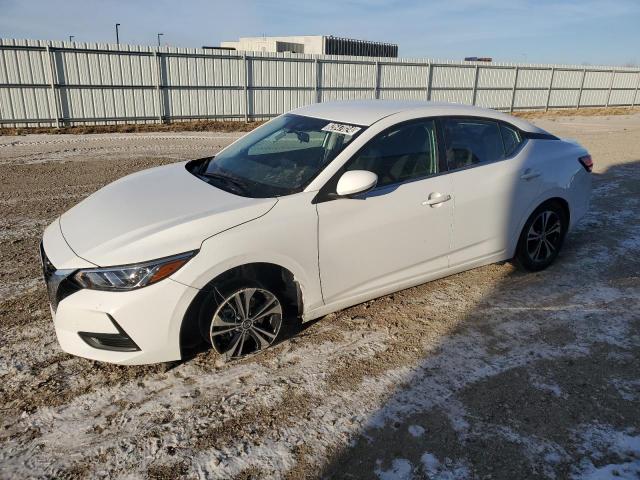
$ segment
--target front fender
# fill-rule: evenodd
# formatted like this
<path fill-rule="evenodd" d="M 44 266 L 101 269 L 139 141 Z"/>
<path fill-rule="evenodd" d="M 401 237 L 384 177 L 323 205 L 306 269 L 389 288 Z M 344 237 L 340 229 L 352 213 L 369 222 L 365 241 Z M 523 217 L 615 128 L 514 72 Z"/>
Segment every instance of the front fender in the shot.
<path fill-rule="evenodd" d="M 317 243 L 317 213 L 311 201 L 315 192 L 298 194 L 280 199 L 274 208 L 265 216 L 221 233 L 205 240 L 198 254 L 172 277 L 173 280 L 198 289 L 204 288 L 211 280 L 236 267 L 253 263 L 267 263 L 277 265 L 290 271 L 302 290 L 304 313 L 323 304 L 319 277 Z"/>

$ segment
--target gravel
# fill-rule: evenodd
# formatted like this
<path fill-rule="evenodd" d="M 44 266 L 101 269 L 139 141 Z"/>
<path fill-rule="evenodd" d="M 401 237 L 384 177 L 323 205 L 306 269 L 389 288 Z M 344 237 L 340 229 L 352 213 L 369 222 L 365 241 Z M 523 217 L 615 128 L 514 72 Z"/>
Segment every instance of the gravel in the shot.
<path fill-rule="evenodd" d="M 37 247 L 43 228 L 61 213 L 100 187 L 128 173 L 161 164 L 212 154 L 239 135 L 230 132 L 0 136 L 0 477 L 299 478 L 638 478 L 640 467 L 640 115 L 614 116 L 538 118 L 534 122 L 558 135 L 577 139 L 590 150 L 596 163 L 592 210 L 568 239 L 556 264 L 542 273 L 524 273 L 508 263 L 487 266 L 399 292 L 311 322 L 297 336 L 247 360 L 225 363 L 208 351 L 185 363 L 123 368 L 65 355 L 57 345 L 40 276 Z"/>

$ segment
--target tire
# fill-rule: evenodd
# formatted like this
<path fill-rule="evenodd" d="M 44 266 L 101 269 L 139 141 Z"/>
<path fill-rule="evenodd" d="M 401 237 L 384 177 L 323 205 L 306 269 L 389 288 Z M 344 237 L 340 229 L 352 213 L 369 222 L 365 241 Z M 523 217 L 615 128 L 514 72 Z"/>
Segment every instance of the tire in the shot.
<path fill-rule="evenodd" d="M 519 239 L 515 259 L 525 269 L 531 271 L 540 271 L 545 269 L 555 261 L 562 247 L 568 228 L 568 220 L 566 212 L 558 202 L 552 201 L 540 205 L 531 215 L 524 226 Z"/>
<path fill-rule="evenodd" d="M 199 316 L 200 333 L 208 344 L 227 360 L 241 358 L 260 352 L 277 343 L 289 335 L 295 322 L 291 318 L 291 309 L 277 290 L 260 282 L 259 281 L 235 281 L 219 286 L 215 286 L 202 304 Z"/>

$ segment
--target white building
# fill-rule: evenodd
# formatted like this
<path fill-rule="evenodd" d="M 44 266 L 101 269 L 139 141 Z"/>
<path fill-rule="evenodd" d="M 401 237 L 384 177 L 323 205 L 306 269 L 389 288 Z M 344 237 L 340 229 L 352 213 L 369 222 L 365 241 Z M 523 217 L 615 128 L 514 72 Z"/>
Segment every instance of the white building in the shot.
<path fill-rule="evenodd" d="M 242 37 L 237 41 L 222 41 L 220 47 L 242 51 L 267 52 L 286 52 L 310 54 L 345 55 L 380 57 L 398 57 L 398 45 L 388 43 L 342 38 L 330 36 L 284 36 L 280 37 Z"/>

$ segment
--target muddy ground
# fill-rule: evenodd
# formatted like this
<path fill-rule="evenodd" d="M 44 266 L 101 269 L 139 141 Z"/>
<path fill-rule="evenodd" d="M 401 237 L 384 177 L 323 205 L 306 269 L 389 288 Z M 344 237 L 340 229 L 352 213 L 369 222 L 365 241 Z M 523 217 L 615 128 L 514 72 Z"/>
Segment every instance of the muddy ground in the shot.
<path fill-rule="evenodd" d="M 66 209 L 110 181 L 142 168 L 214 153 L 238 134 L 209 132 L 0 137 L 0 476 L 4 478 L 45 477 L 252 478 L 469 478 L 514 479 L 537 478 L 640 478 L 640 114 L 626 116 L 535 119 L 536 123 L 559 135 L 577 139 L 590 150 L 596 163 L 592 211 L 569 237 L 555 266 L 538 274 L 523 273 L 509 263 L 484 267 L 407 290 L 334 314 L 308 325 L 296 337 L 250 359 L 224 364 L 211 351 L 179 364 L 142 367 L 120 367 L 68 356 L 57 345 L 40 276 L 37 247 L 43 228 Z"/>

